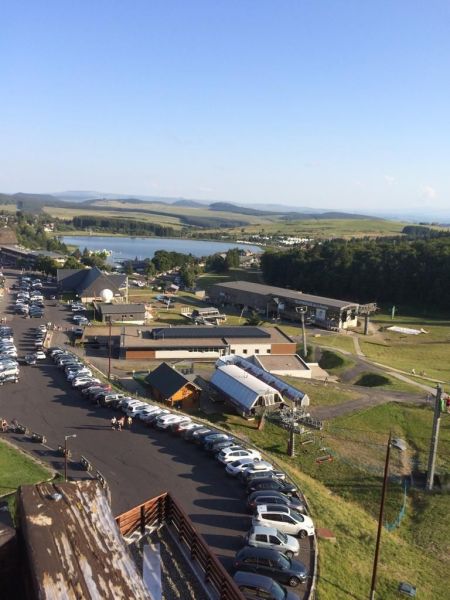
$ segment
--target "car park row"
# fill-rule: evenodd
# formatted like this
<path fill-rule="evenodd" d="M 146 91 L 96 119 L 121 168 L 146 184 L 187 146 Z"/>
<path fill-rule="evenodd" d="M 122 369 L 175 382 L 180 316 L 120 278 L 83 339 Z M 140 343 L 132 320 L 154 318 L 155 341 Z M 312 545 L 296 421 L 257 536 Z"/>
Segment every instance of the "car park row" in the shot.
<path fill-rule="evenodd" d="M 244 539 L 245 547 L 237 553 L 235 559 L 236 581 L 245 597 L 255 597 L 250 590 L 252 585 L 266 594 L 264 598 L 299 598 L 278 585 L 296 586 L 306 581 L 309 575 L 305 566 L 293 558 L 301 549 L 297 538 L 314 535 L 314 526 L 301 495 L 285 474 L 263 459 L 258 450 L 244 446 L 240 440 L 226 433 L 193 421 L 189 416 L 169 410 L 159 405 L 142 401 L 112 389 L 110 383 L 103 383 L 77 355 L 63 348 L 49 348 L 48 353 L 74 389 L 78 389 L 83 397 L 92 404 L 113 409 L 141 422 L 146 426 L 169 432 L 197 445 L 217 460 L 217 464 L 223 466 L 225 474 L 240 481 L 247 494 L 247 509 L 252 515 L 252 526 Z M 284 596 L 275 595 L 282 589 Z"/>

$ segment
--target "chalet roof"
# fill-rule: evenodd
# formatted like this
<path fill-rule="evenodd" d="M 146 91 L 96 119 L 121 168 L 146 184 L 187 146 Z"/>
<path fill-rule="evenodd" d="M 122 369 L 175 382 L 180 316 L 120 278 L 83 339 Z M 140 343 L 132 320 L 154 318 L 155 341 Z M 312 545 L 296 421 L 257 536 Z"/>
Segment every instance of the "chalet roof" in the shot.
<path fill-rule="evenodd" d="M 93 600 L 99 598 L 103 600 L 123 600 L 131 598 L 138 600 L 149 600 L 149 596 L 133 560 L 118 530 L 105 494 L 99 483 L 90 479 L 78 482 L 57 484 L 47 483 L 20 487 L 18 497 L 18 508 L 19 524 L 24 542 L 25 554 L 34 597 L 44 600 L 52 600 L 57 598 Z"/>
<path fill-rule="evenodd" d="M 111 289 L 114 293 L 118 293 L 120 289 L 126 285 L 127 276 L 124 274 L 105 274 L 97 267 L 93 267 L 89 269 L 57 269 L 57 283 L 64 289 L 68 289 L 75 290 L 79 295 L 92 296 L 98 296 L 103 289 Z"/>
<path fill-rule="evenodd" d="M 186 385 L 189 384 L 197 387 L 194 383 L 190 381 L 167 363 L 163 362 L 146 377 L 146 383 L 155 388 L 166 398 L 170 398 L 172 396 Z"/>

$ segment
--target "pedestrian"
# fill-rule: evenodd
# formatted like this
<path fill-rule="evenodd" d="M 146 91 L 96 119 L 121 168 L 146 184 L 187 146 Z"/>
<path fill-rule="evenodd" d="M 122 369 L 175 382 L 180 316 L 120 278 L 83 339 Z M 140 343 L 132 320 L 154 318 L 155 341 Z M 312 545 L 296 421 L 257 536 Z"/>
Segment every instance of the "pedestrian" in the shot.
<path fill-rule="evenodd" d="M 8 423 L 6 419 L 2 419 L 1 422 L 1 426 L 2 432 L 7 432 L 8 428 Z"/>
<path fill-rule="evenodd" d="M 127 420 L 127 424 L 129 428 L 131 428 L 132 422 L 133 420 L 131 416 L 128 416 Z"/>
<path fill-rule="evenodd" d="M 117 426 L 118 421 L 115 416 L 113 418 L 112 416 L 111 423 L 112 429 L 115 430 L 116 428 L 116 424 Z"/>
<path fill-rule="evenodd" d="M 123 426 L 124 426 L 125 422 L 125 417 L 121 417 L 121 418 L 117 420 L 118 428 L 119 431 L 121 431 Z"/>

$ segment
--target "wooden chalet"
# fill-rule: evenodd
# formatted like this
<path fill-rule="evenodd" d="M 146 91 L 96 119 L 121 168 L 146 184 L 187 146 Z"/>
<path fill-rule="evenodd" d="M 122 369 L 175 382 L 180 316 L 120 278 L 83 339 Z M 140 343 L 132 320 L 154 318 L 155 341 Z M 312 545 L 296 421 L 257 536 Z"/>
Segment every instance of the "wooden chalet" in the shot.
<path fill-rule="evenodd" d="M 163 362 L 146 377 L 146 382 L 149 386 L 152 394 L 155 400 L 165 403 L 174 408 L 187 409 L 196 407 L 200 398 L 201 391 L 199 387 L 167 363 Z"/>

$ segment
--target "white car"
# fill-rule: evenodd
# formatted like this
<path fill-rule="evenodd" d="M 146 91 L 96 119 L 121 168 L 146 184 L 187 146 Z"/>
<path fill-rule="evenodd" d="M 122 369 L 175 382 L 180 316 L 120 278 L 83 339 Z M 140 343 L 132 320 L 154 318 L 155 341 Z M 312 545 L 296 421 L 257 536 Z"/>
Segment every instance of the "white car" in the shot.
<path fill-rule="evenodd" d="M 99 384 L 101 383 L 99 379 L 91 377 L 78 377 L 80 378 L 75 378 L 72 382 L 72 387 L 76 388 L 81 387 L 89 383 L 93 385 Z"/>
<path fill-rule="evenodd" d="M 34 357 L 38 360 L 42 360 L 46 358 L 46 356 L 44 352 L 42 351 L 38 351 L 34 353 Z"/>
<path fill-rule="evenodd" d="M 137 405 L 141 405 L 144 404 L 140 401 L 134 398 L 127 398 L 123 400 L 121 400 L 119 405 L 122 412 L 125 412 L 134 405 L 139 404 Z"/>
<path fill-rule="evenodd" d="M 156 415 L 159 417 L 163 415 L 169 414 L 169 410 L 165 409 L 158 408 L 158 410 L 150 413 L 146 413 L 140 416 L 139 418 L 145 423 L 152 421 L 153 421 Z"/>
<path fill-rule="evenodd" d="M 308 516 L 300 513 L 286 506 L 273 504 L 275 505 L 258 505 L 251 523 L 255 526 L 260 525 L 271 527 L 275 527 L 280 531 L 286 534 L 297 536 L 301 538 L 314 535 L 314 525 L 312 519 Z"/>
<path fill-rule="evenodd" d="M 185 419 L 185 417 L 180 415 L 172 414 L 167 414 L 161 416 L 157 418 L 155 424 L 156 428 L 164 430 L 170 427 L 170 425 L 174 424 L 181 421 Z"/>
<path fill-rule="evenodd" d="M 9 350 L 7 350 L 1 351 L 0 356 L 5 357 L 13 358 L 17 358 L 17 351 L 13 349 Z"/>
<path fill-rule="evenodd" d="M 255 473 L 268 473 L 274 470 L 274 466 L 270 463 L 261 459 L 260 461 L 254 463 L 250 465 L 246 468 L 240 472 L 239 477 L 245 481 Z"/>
<path fill-rule="evenodd" d="M 135 417 L 140 410 L 146 406 L 146 403 L 142 402 L 138 403 L 140 404 L 135 404 L 129 405 L 127 409 L 125 410 L 125 414 L 128 416 Z"/>
<path fill-rule="evenodd" d="M 90 369 L 85 368 L 75 371 L 69 372 L 66 377 L 68 381 L 73 381 L 71 380 L 77 379 L 81 377 L 90 377 L 92 376 L 92 372 Z"/>
<path fill-rule="evenodd" d="M 261 459 L 261 455 L 259 451 L 252 449 L 248 449 L 240 447 L 230 447 L 222 450 L 219 454 L 217 458 L 222 464 L 226 464 L 240 459 Z"/>
<path fill-rule="evenodd" d="M 136 415 L 135 416 L 141 419 L 141 418 L 154 413 L 160 410 L 159 407 L 153 405 L 145 404 L 146 405 L 142 407 L 136 411 Z"/>
<path fill-rule="evenodd" d="M 228 463 L 225 470 L 227 474 L 237 477 L 240 473 L 260 459 L 250 458 L 244 458 Z"/>

